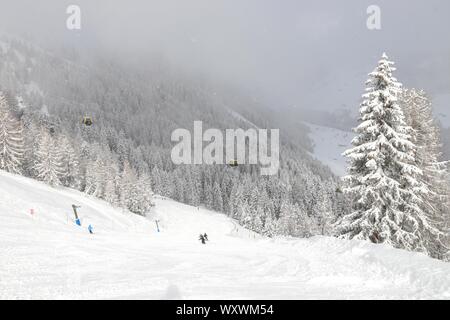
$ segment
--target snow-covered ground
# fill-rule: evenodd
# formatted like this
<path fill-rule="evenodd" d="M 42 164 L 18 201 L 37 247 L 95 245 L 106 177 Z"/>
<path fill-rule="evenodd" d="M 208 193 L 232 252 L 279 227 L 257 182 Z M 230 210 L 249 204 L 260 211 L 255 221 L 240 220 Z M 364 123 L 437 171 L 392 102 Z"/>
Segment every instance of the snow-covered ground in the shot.
<path fill-rule="evenodd" d="M 346 158 L 341 154 L 351 146 L 351 141 L 355 135 L 351 132 L 309 123 L 305 123 L 310 130 L 309 136 L 313 142 L 314 149 L 313 156 L 331 169 L 337 176 L 343 176 L 346 172 Z"/>
<path fill-rule="evenodd" d="M 309 239 L 266 239 L 244 229 L 222 214 L 187 206 L 167 199 L 157 198 L 154 212 L 146 219 L 111 207 L 106 203 L 67 189 L 54 189 L 36 181 L 0 172 L 0 299 L 35 298 L 64 298 L 85 299 L 89 298 L 186 299 L 304 299 L 350 298 L 361 299 L 408 298 L 431 298 L 450 299 L 450 264 L 431 259 L 423 255 L 357 241 L 343 241 L 326 237 L 316 237 Z M 79 204 L 83 227 L 74 225 L 71 204 Z M 197 239 L 200 232 L 207 232 L 210 240 L 207 245 L 201 245 Z M 93 224 L 95 235 L 90 235 L 86 229 L 87 224 Z M 154 219 L 159 219 L 161 233 L 156 231 Z M 34 216 L 30 215 L 30 208 L 34 209 Z"/>

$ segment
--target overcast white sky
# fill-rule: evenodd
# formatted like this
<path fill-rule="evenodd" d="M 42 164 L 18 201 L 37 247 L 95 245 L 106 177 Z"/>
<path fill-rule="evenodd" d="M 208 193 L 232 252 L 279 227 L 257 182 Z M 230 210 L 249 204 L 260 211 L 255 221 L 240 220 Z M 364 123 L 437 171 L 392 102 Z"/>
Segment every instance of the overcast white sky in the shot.
<path fill-rule="evenodd" d="M 324 0 L 320 1 L 282 0 L 41 0 L 0 0 L 0 29 L 34 37 L 49 45 L 70 44 L 93 53 L 113 52 L 128 59 L 154 52 L 161 53 L 176 64 L 206 73 L 211 76 L 225 79 L 254 92 L 264 92 L 265 98 L 277 107 L 334 108 L 345 105 L 353 108 L 353 103 L 358 101 L 367 73 L 371 71 L 384 50 L 397 62 L 399 80 L 408 86 L 422 87 L 434 94 L 450 93 L 450 44 L 448 40 L 450 31 L 450 0 Z M 79 32 L 66 30 L 66 9 L 69 4 L 78 4 L 82 11 L 82 28 Z M 366 8 L 373 3 L 381 7 L 382 31 L 369 31 L 366 27 Z"/>

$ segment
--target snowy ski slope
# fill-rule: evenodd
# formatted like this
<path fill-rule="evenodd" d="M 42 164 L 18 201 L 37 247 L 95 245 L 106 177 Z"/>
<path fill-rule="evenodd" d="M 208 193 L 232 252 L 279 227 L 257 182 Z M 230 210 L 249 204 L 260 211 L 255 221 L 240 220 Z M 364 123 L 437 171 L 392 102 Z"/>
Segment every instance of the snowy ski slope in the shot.
<path fill-rule="evenodd" d="M 309 239 L 266 239 L 244 229 L 222 214 L 192 207 L 161 198 L 156 199 L 156 207 L 149 217 L 144 218 L 114 209 L 104 202 L 91 198 L 72 190 L 51 188 L 39 182 L 0 171 L 0 299 L 7 299 L 104 299 L 121 299 L 125 298 L 146 299 L 313 299 L 346 298 L 365 299 L 402 298 L 427 298 L 450 299 L 450 264 L 430 259 L 423 255 L 356 241 L 343 241 L 326 237 L 316 237 Z M 79 211 L 84 225 L 78 228 L 73 222 L 71 203 L 83 206 Z M 197 239 L 200 232 L 208 232 L 210 242 L 202 246 Z M 87 224 L 93 224 L 95 235 L 90 235 L 86 229 Z M 159 220 L 161 232 L 156 231 L 155 219 Z M 29 214 L 32 207 L 35 212 L 34 217 Z"/>

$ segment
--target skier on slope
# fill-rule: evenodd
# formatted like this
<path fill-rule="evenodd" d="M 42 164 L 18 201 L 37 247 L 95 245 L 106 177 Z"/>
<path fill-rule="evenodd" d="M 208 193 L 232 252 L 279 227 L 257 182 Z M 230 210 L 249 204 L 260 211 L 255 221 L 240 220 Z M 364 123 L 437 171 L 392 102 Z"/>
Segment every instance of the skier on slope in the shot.
<path fill-rule="evenodd" d="M 205 232 L 203 236 L 206 241 L 209 241 L 208 237 L 206 233 Z"/>
<path fill-rule="evenodd" d="M 93 234 L 93 228 L 91 224 L 89 224 L 88 229 L 89 233 L 92 234 Z"/>
<path fill-rule="evenodd" d="M 201 234 L 200 235 L 199 240 L 203 243 L 201 244 L 206 244 L 204 236 Z"/>

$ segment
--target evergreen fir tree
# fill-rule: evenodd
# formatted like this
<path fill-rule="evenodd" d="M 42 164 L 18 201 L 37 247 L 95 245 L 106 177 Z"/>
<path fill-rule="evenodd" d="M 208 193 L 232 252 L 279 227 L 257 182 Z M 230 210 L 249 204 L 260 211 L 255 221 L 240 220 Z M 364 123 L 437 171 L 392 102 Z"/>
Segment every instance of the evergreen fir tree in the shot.
<path fill-rule="evenodd" d="M 129 208 L 133 205 L 134 198 L 136 190 L 132 188 L 136 185 L 137 179 L 135 171 L 132 169 L 128 161 L 125 161 L 119 185 L 119 194 L 120 204 L 122 207 Z"/>
<path fill-rule="evenodd" d="M 80 188 L 80 178 L 79 157 L 76 152 L 72 144 L 67 137 L 62 136 L 57 140 L 61 150 L 63 177 L 62 175 L 61 181 L 64 186 L 73 188 L 78 189 Z"/>
<path fill-rule="evenodd" d="M 42 130 L 39 135 L 39 139 L 35 157 L 36 157 L 35 162 L 34 168 L 37 174 L 37 178 L 53 186 L 60 185 L 61 181 L 60 179 L 64 174 L 61 152 L 58 146 L 52 136 L 46 131 Z"/>
<path fill-rule="evenodd" d="M 230 197 L 230 211 L 228 214 L 233 218 L 239 220 L 240 218 L 241 211 L 240 209 L 243 203 L 243 188 L 241 184 L 237 183 L 235 183 L 232 189 Z"/>
<path fill-rule="evenodd" d="M 107 180 L 107 173 L 108 169 L 107 164 L 107 160 L 103 157 L 105 156 L 99 152 L 103 151 L 99 151 L 95 160 L 88 162 L 86 169 L 86 188 L 85 192 L 96 197 L 100 198 L 104 198 L 105 187 Z"/>
<path fill-rule="evenodd" d="M 111 158 L 107 170 L 106 177 L 106 181 L 104 193 L 104 199 L 108 202 L 114 206 L 119 206 L 120 204 L 118 193 L 119 186 L 120 182 L 119 168 L 117 162 L 114 158 Z"/>
<path fill-rule="evenodd" d="M 440 130 L 433 117 L 433 113 L 431 101 L 423 90 L 409 89 L 403 90 L 399 101 L 405 116 L 407 124 L 413 128 L 412 140 L 416 146 L 415 162 L 418 167 L 423 171 L 422 180 L 428 187 L 430 192 L 424 196 L 424 200 L 422 204 L 423 210 L 428 214 L 428 218 L 436 224 L 441 230 L 445 229 L 445 225 L 449 218 L 450 214 L 448 205 L 449 201 L 449 187 L 448 183 L 449 173 L 447 169 L 447 163 L 441 161 L 442 155 L 441 151 L 442 147 L 440 140 Z M 442 258 L 448 250 L 440 241 L 433 241 L 433 239 L 423 239 L 430 242 L 427 247 L 435 247 L 431 251 L 431 255 L 438 258 Z"/>
<path fill-rule="evenodd" d="M 4 96 L 0 92 L 0 169 L 13 173 L 20 174 L 22 170 L 22 166 L 24 151 L 24 147 L 23 126 L 20 120 L 19 120 L 12 114 L 10 109 Z"/>
<path fill-rule="evenodd" d="M 129 199 L 128 205 L 128 209 L 132 212 L 141 215 L 145 216 L 153 205 L 152 198 L 153 194 L 151 190 L 151 185 L 150 178 L 147 174 L 143 173 L 139 178 L 136 184 L 132 186 Z"/>
<path fill-rule="evenodd" d="M 302 210 L 298 204 L 293 204 L 287 201 L 283 201 L 281 208 L 281 215 L 278 221 L 277 225 L 279 234 L 287 236 L 294 236 L 303 238 L 311 236 L 312 222 L 306 213 Z"/>
<path fill-rule="evenodd" d="M 213 191 L 213 209 L 219 212 L 222 212 L 223 210 L 223 204 L 222 191 L 218 182 L 215 182 L 213 188 L 212 193 Z"/>
<path fill-rule="evenodd" d="M 344 178 L 346 185 L 344 192 L 352 198 L 352 212 L 344 216 L 340 222 L 339 231 L 342 238 L 370 240 L 375 243 L 386 243 L 399 248 L 429 252 L 429 248 L 424 238 L 430 238 L 437 239 L 440 231 L 434 227 L 421 207 L 425 195 L 429 192 L 428 188 L 422 181 L 422 172 L 415 162 L 415 147 L 411 138 L 412 129 L 406 125 L 403 113 L 398 102 L 398 98 L 402 85 L 394 78 L 392 73 L 395 69 L 392 63 L 384 53 L 374 72 L 370 73 L 366 91 L 360 109 L 360 124 L 355 130 L 357 136 L 352 140 L 353 148 L 343 153 L 350 159 L 349 175 Z"/>

